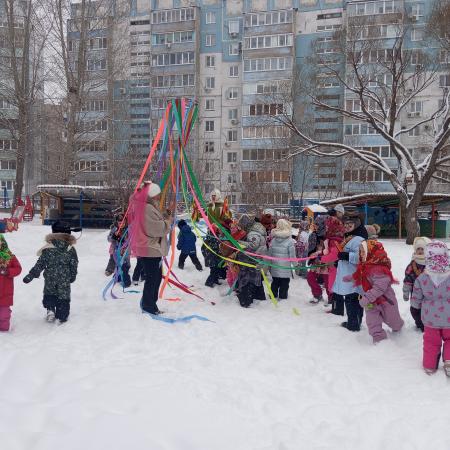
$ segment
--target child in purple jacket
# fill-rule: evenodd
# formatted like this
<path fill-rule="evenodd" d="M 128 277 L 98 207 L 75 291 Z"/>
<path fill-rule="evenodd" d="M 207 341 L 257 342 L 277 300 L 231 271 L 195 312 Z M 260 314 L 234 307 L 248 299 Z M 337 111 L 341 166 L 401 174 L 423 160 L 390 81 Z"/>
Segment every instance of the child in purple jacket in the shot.
<path fill-rule="evenodd" d="M 356 286 L 362 286 L 363 292 L 359 302 L 366 312 L 366 322 L 368 327 L 369 333 L 372 337 L 375 344 L 388 337 L 382 326 L 383 323 L 387 324 L 394 332 L 400 331 L 404 324 L 399 312 L 397 300 L 391 284 L 398 283 L 394 278 L 391 269 L 391 262 L 382 244 L 378 241 L 370 240 L 360 244 L 360 261 L 353 276 Z"/>
<path fill-rule="evenodd" d="M 450 378 L 450 252 L 445 243 L 438 241 L 433 241 L 427 245 L 425 253 L 426 259 L 426 269 L 416 280 L 411 298 L 411 306 L 421 309 L 421 317 L 424 324 L 423 349 L 423 366 L 426 373 L 430 375 L 436 372 L 443 347 L 442 353 L 446 375 Z"/>
<path fill-rule="evenodd" d="M 413 246 L 414 252 L 412 256 L 412 260 L 405 269 L 405 275 L 403 283 L 403 297 L 404 301 L 409 301 L 412 293 L 414 284 L 419 275 L 425 270 L 425 249 L 427 244 L 431 242 L 427 237 L 417 237 L 414 241 Z M 411 315 L 415 321 L 416 327 L 423 332 L 424 330 L 424 326 L 421 319 L 421 311 L 411 306 L 410 309 Z"/>

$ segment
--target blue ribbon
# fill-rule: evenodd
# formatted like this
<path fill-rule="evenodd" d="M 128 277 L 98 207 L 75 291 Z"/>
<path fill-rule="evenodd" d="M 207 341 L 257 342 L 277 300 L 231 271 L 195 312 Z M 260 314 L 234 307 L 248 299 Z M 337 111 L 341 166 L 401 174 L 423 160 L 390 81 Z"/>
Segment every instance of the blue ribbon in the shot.
<path fill-rule="evenodd" d="M 145 314 L 149 315 L 152 319 L 160 321 L 167 323 L 172 324 L 179 322 L 189 322 L 194 319 L 196 319 L 202 321 L 215 322 L 203 316 L 197 315 L 191 315 L 183 317 L 178 318 L 174 318 L 164 317 L 162 315 L 158 315 L 149 313 L 146 311 L 142 310 L 142 313 Z"/>

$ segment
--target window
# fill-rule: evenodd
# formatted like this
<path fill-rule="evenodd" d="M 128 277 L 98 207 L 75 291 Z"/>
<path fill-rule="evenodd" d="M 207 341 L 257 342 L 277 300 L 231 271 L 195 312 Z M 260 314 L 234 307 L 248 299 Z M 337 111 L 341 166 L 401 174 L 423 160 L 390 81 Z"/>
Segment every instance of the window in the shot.
<path fill-rule="evenodd" d="M 339 24 L 335 24 L 333 25 L 318 25 L 316 31 L 319 32 L 326 32 L 331 31 L 340 30 L 342 26 Z"/>
<path fill-rule="evenodd" d="M 231 35 L 235 34 L 239 34 L 239 21 L 237 20 L 229 20 L 228 24 L 229 34 Z"/>
<path fill-rule="evenodd" d="M 414 128 L 410 130 L 409 129 L 408 135 L 411 137 L 415 137 L 420 136 L 420 128 L 418 127 L 416 127 Z"/>
<path fill-rule="evenodd" d="M 238 77 L 239 75 L 239 66 L 235 65 L 236 66 L 230 66 L 229 71 L 229 76 L 232 77 Z"/>
<path fill-rule="evenodd" d="M 152 82 L 153 86 L 158 88 L 165 87 L 175 87 L 194 86 L 195 77 L 194 74 L 178 74 L 176 75 L 170 75 L 153 77 Z M 147 85 L 142 87 L 148 87 L 149 83 L 147 81 Z"/>
<path fill-rule="evenodd" d="M 205 122 L 205 131 L 208 132 L 214 132 L 214 121 L 208 120 L 206 121 Z"/>
<path fill-rule="evenodd" d="M 412 17 L 413 15 L 415 19 L 416 20 L 420 19 L 419 18 L 424 16 L 424 5 L 420 3 L 419 3 L 412 5 L 411 10 Z"/>
<path fill-rule="evenodd" d="M 206 67 L 212 68 L 215 67 L 215 56 L 206 56 Z"/>
<path fill-rule="evenodd" d="M 79 144 L 78 151 L 81 152 L 106 152 L 107 150 L 107 146 L 106 142 L 102 141 L 86 141 L 88 142 L 83 142 Z M 138 125 L 142 125 L 147 128 L 149 124 L 140 124 Z"/>
<path fill-rule="evenodd" d="M 206 99 L 205 104 L 205 109 L 209 111 L 214 111 L 214 99 Z"/>
<path fill-rule="evenodd" d="M 237 153 L 235 152 L 228 152 L 227 155 L 227 163 L 233 163 L 237 162 Z"/>
<path fill-rule="evenodd" d="M 422 64 L 423 56 L 423 54 L 421 50 L 419 49 L 412 49 L 410 55 L 410 61 L 411 65 L 417 65 Z"/>
<path fill-rule="evenodd" d="M 206 15 L 206 24 L 212 24 L 216 23 L 216 16 L 215 12 L 207 12 Z"/>
<path fill-rule="evenodd" d="M 317 15 L 317 20 L 324 20 L 329 19 L 338 18 L 342 17 L 342 12 L 334 12 L 336 13 L 331 13 L 321 14 Z"/>
<path fill-rule="evenodd" d="M 293 45 L 293 34 L 277 34 L 275 35 L 266 35 L 247 37 L 244 40 L 244 49 L 253 49 L 272 48 L 289 46 Z"/>
<path fill-rule="evenodd" d="M 0 186 L 3 191 L 6 188 L 8 191 L 13 190 L 13 181 L 11 180 L 1 180 L 0 182 Z"/>
<path fill-rule="evenodd" d="M 215 149 L 214 148 L 214 141 L 206 141 L 205 144 L 205 153 L 213 153 Z"/>
<path fill-rule="evenodd" d="M 347 100 L 346 103 L 346 107 L 347 111 L 356 112 L 361 112 L 361 105 L 360 100 L 356 100 Z"/>
<path fill-rule="evenodd" d="M 269 115 L 274 116 L 283 114 L 284 110 L 283 104 L 252 104 L 254 105 L 249 105 L 248 110 L 248 115 L 252 116 L 256 116 Z"/>
<path fill-rule="evenodd" d="M 233 184 L 237 183 L 237 174 L 235 173 L 230 173 L 232 174 L 228 174 L 227 180 L 229 184 Z"/>
<path fill-rule="evenodd" d="M 206 88 L 209 89 L 214 89 L 215 87 L 215 77 L 206 77 Z"/>
<path fill-rule="evenodd" d="M 195 18 L 195 8 L 180 8 L 182 9 L 163 10 L 152 13 L 152 24 L 169 23 L 194 20 Z"/>
<path fill-rule="evenodd" d="M 245 27 L 251 27 L 269 25 L 275 25 L 288 23 L 292 23 L 293 16 L 292 15 L 292 11 L 276 11 L 272 12 L 268 12 L 245 14 Z"/>
<path fill-rule="evenodd" d="M 230 142 L 237 142 L 237 130 L 228 130 L 227 137 L 227 141 Z"/>
<path fill-rule="evenodd" d="M 450 87 L 450 75 L 440 75 L 439 80 L 439 86 L 442 87 Z"/>
<path fill-rule="evenodd" d="M 93 71 L 102 70 L 106 70 L 106 59 L 102 59 L 96 60 L 88 59 L 87 62 L 87 71 Z"/>
<path fill-rule="evenodd" d="M 414 41 L 419 41 L 423 40 L 424 36 L 424 29 L 422 28 L 413 28 L 411 32 L 411 40 Z"/>
<path fill-rule="evenodd" d="M 214 171 L 214 163 L 210 161 L 206 161 L 208 162 L 205 162 L 205 172 L 208 173 L 213 173 Z"/>
<path fill-rule="evenodd" d="M 292 57 L 274 57 L 272 58 L 262 58 L 248 59 L 244 59 L 244 71 L 247 72 L 270 71 L 283 70 L 292 69 Z"/>
<path fill-rule="evenodd" d="M 423 110 L 423 102 L 421 101 L 412 101 L 410 104 L 410 113 L 411 113 L 416 116 L 420 116 L 422 114 Z"/>
<path fill-rule="evenodd" d="M 228 111 L 228 117 L 230 120 L 237 119 L 238 117 L 238 109 L 231 109 L 229 110 Z"/>
<path fill-rule="evenodd" d="M 240 51 L 240 47 L 238 43 L 233 43 L 229 45 L 229 55 L 239 55 Z"/>
<path fill-rule="evenodd" d="M 107 38 L 95 38 L 93 39 L 89 39 L 89 48 L 90 50 L 105 49 L 107 48 Z"/>
<path fill-rule="evenodd" d="M 276 126 L 270 125 L 272 126 L 255 126 L 243 127 L 243 139 L 253 139 L 276 138 L 285 138 L 289 137 L 289 131 L 286 127 L 282 126 Z"/>
<path fill-rule="evenodd" d="M 207 34 L 205 37 L 205 46 L 209 47 L 211 46 L 215 46 L 216 44 L 216 35 L 214 34 Z"/>
<path fill-rule="evenodd" d="M 14 160 L 1 160 L 0 163 L 0 170 L 16 170 L 16 161 Z"/>
<path fill-rule="evenodd" d="M 166 53 L 153 55 L 152 60 L 152 66 L 162 66 L 179 65 L 194 64 L 194 51 L 188 51 L 184 52 Z M 144 61 L 145 64 L 130 63 L 133 65 L 149 65 L 148 61 Z"/>
<path fill-rule="evenodd" d="M 449 64 L 450 62 L 450 51 L 446 50 L 441 50 L 439 60 L 441 64 Z"/>
<path fill-rule="evenodd" d="M 107 104 L 105 100 L 91 100 L 87 102 L 87 104 L 82 107 L 82 111 L 95 111 L 99 112 L 108 110 L 107 109 Z"/>
<path fill-rule="evenodd" d="M 152 41 L 153 45 L 161 45 L 168 44 L 177 43 L 194 42 L 194 31 L 180 31 L 178 32 L 160 33 L 152 35 Z"/>
<path fill-rule="evenodd" d="M 108 165 L 107 161 L 85 160 L 81 160 L 74 163 L 74 170 L 82 172 L 106 172 L 108 169 Z"/>
<path fill-rule="evenodd" d="M 229 88 L 228 93 L 228 99 L 237 99 L 238 97 L 238 88 L 236 87 L 231 87 L 233 88 Z"/>

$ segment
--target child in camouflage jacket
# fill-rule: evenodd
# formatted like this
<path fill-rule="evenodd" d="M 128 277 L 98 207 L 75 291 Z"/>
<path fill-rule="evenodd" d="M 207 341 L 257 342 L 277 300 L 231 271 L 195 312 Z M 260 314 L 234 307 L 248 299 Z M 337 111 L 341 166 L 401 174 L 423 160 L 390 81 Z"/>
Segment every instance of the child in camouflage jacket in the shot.
<path fill-rule="evenodd" d="M 61 324 L 67 321 L 70 311 L 70 306 L 71 284 L 76 280 L 78 263 L 77 251 L 73 247 L 77 240 L 71 234 L 70 227 L 63 222 L 57 221 L 52 227 L 52 233 L 46 236 L 46 245 L 38 251 L 39 259 L 27 276 L 23 279 L 24 283 L 29 283 L 35 278 L 39 278 L 41 272 L 43 271 L 45 283 L 44 286 L 43 305 L 47 310 L 47 322 L 54 322 L 57 318 Z"/>

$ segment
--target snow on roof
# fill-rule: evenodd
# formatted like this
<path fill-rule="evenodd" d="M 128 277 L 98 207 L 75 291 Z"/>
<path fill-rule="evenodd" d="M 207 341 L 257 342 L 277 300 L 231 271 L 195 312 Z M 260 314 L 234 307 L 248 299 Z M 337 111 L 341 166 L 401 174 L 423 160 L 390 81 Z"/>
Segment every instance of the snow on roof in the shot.
<path fill-rule="evenodd" d="M 341 203 L 343 204 L 355 202 L 357 203 L 363 200 L 370 202 L 371 200 L 394 199 L 398 198 L 398 195 L 396 193 L 388 192 L 376 192 L 374 193 L 367 193 L 351 195 L 328 200 L 325 200 L 320 203 L 321 205 L 330 206 L 335 205 Z M 431 199 L 436 198 L 436 200 L 450 200 L 450 194 L 436 193 L 425 193 L 423 197 L 425 199 Z"/>
<path fill-rule="evenodd" d="M 320 204 L 310 204 L 312 205 L 307 205 L 305 208 L 310 210 L 311 212 L 316 213 L 325 213 L 329 211 L 326 208 Z"/>
<path fill-rule="evenodd" d="M 39 191 L 52 189 L 83 190 L 109 190 L 109 188 L 102 186 L 87 186 L 73 185 L 45 184 L 43 185 L 38 185 L 37 188 Z"/>

